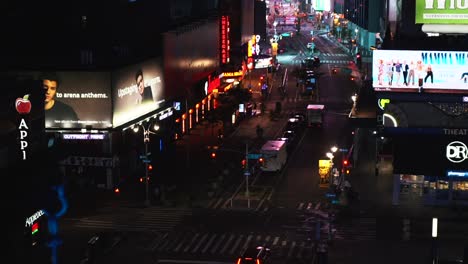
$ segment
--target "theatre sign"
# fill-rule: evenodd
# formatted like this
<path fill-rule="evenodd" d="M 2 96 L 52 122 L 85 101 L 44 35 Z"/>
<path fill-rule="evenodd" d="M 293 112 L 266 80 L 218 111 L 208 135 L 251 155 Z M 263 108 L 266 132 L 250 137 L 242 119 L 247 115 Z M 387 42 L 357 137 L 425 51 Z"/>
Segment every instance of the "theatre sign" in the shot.
<path fill-rule="evenodd" d="M 415 16 L 417 24 L 461 24 L 468 25 L 468 0 L 416 0 L 416 14 Z"/>

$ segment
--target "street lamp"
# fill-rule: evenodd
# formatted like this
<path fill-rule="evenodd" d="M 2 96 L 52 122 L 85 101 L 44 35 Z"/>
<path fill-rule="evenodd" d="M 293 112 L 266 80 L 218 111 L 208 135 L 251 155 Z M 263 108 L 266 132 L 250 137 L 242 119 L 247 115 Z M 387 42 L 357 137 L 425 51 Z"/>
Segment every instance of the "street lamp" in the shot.
<path fill-rule="evenodd" d="M 330 166 L 332 170 L 333 168 L 333 160 L 334 156 L 332 152 L 327 152 L 326 155 L 330 160 Z M 332 174 L 331 170 L 329 172 L 329 186 L 331 190 L 332 182 Z"/>
<path fill-rule="evenodd" d="M 150 122 L 146 122 L 144 123 L 140 123 L 136 124 L 133 128 L 133 131 L 138 134 L 140 126 L 143 130 L 143 136 L 145 148 L 145 158 L 143 161 L 145 164 L 145 206 L 149 207 L 151 204 L 150 205 L 149 194 L 149 172 L 148 163 L 151 161 L 147 158 L 151 153 L 149 152 L 150 134 L 157 134 L 153 131 L 158 131 L 160 128 L 158 124 L 156 123 L 152 124 L 152 126 Z"/>
<path fill-rule="evenodd" d="M 332 148 L 331 146 L 331 150 L 334 154 L 338 149 L 338 147 L 334 146 Z"/>

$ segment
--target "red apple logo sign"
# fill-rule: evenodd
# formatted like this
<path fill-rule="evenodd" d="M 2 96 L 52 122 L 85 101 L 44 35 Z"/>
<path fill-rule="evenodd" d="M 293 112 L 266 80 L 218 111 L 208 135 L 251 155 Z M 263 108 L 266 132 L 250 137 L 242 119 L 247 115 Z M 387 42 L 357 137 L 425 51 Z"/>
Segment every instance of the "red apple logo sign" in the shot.
<path fill-rule="evenodd" d="M 21 114 L 29 114 L 32 106 L 31 107 L 31 103 L 28 98 L 29 98 L 29 94 L 27 94 L 22 97 L 24 98 L 17 98 L 15 102 L 15 106 L 18 113 Z"/>

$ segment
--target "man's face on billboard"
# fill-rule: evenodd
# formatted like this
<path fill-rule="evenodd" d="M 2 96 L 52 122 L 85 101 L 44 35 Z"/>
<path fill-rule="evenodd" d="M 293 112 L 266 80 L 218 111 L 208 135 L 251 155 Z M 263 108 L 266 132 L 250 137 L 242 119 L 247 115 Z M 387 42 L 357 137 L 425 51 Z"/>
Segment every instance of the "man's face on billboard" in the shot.
<path fill-rule="evenodd" d="M 138 75 L 137 80 L 136 78 L 138 90 L 140 94 L 143 94 L 144 88 L 144 82 L 143 77 L 142 75 Z"/>
<path fill-rule="evenodd" d="M 45 93 L 45 101 L 46 103 L 49 102 L 55 98 L 57 86 L 57 82 L 52 80 L 48 80 L 47 79 L 43 80 L 43 86 Z"/>

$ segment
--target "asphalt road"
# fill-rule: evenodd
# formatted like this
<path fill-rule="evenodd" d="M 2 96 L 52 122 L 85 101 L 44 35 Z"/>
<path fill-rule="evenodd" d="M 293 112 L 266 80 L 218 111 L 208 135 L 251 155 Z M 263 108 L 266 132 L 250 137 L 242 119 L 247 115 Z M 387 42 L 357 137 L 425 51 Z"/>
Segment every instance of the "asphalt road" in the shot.
<path fill-rule="evenodd" d="M 385 218 L 375 215 L 360 214 L 363 204 L 352 205 L 357 214 L 341 216 L 339 212 L 334 222 L 330 225 L 330 205 L 325 195 L 328 191 L 327 186 L 319 184 L 318 159 L 324 159 L 332 146 L 349 149 L 353 141 L 353 128 L 348 119 L 352 104 L 351 97 L 359 87 L 358 81 L 350 78 L 354 68 L 351 58 L 326 38 L 316 37 L 316 43 L 322 63 L 318 71 L 322 73 L 319 82 L 319 102 L 326 105 L 325 121 L 323 128 L 306 128 L 299 132 L 289 153 L 288 165 L 280 172 L 258 174 L 251 184 L 252 188 L 267 190 L 253 208 L 223 206 L 228 205 L 232 192 L 242 190 L 244 178 L 240 177 L 229 186 L 225 194 L 205 208 L 173 207 L 154 206 L 150 208 L 127 208 L 113 207 L 99 208 L 95 214 L 84 217 L 62 221 L 61 228 L 65 243 L 59 250 L 62 263 L 80 263 L 85 256 L 89 238 L 96 234 L 107 234 L 106 242 L 97 247 L 95 263 L 142 263 L 221 264 L 234 263 L 241 252 L 248 246 L 263 245 L 272 248 L 272 263 L 312 263 L 316 257 L 316 240 L 327 240 L 331 230 L 334 242 L 329 245 L 329 263 L 425 263 L 429 257 L 430 242 L 423 234 L 427 232 L 427 221 L 423 219 L 412 219 L 411 239 L 402 241 L 401 217 Z M 257 124 L 265 126 L 267 138 L 274 138 L 281 133 L 289 113 L 303 111 L 312 98 L 301 97 L 297 87 L 295 77 L 291 74 L 288 79 L 286 96 L 282 96 L 278 88 L 283 72 L 292 73 L 297 66 L 298 51 L 305 52 L 309 36 L 302 35 L 284 41 L 293 49 L 277 57 L 283 68 L 272 80 L 271 92 L 266 103 L 268 109 L 273 109 L 276 102 L 281 102 L 283 110 L 280 120 L 271 121 L 267 115 L 249 120 L 236 131 L 226 147 L 241 151 L 246 141 L 251 141 Z M 460 255 L 460 246 L 451 241 L 441 248 L 441 255 L 446 257 Z M 367 169 L 359 169 L 364 182 L 373 161 L 373 152 L 367 151 L 367 155 L 360 155 Z M 372 140 L 368 140 L 363 150 L 371 150 Z M 335 163 L 341 163 L 341 155 L 336 153 Z M 340 70 L 336 75 L 330 70 L 337 66 Z M 258 72 L 252 75 L 254 80 L 262 73 Z M 258 95 L 258 87 L 254 87 L 254 94 Z M 372 183 L 360 189 L 365 191 Z M 339 205 L 335 209 L 344 210 Z M 457 223 L 462 231 L 462 223 Z M 449 225 L 443 230 L 450 230 Z"/>

